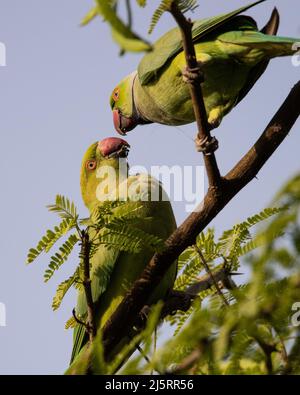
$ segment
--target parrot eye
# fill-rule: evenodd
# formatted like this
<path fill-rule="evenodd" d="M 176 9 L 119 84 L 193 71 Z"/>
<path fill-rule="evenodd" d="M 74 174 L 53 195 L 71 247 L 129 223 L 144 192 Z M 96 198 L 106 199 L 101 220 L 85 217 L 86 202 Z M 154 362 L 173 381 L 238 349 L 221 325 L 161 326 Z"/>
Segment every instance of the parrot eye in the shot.
<path fill-rule="evenodd" d="M 114 101 L 118 101 L 119 99 L 119 95 L 120 91 L 119 88 L 116 88 L 113 93 L 113 97 Z"/>
<path fill-rule="evenodd" d="M 86 169 L 90 170 L 94 170 L 96 168 L 97 162 L 94 160 L 90 160 L 86 162 Z"/>

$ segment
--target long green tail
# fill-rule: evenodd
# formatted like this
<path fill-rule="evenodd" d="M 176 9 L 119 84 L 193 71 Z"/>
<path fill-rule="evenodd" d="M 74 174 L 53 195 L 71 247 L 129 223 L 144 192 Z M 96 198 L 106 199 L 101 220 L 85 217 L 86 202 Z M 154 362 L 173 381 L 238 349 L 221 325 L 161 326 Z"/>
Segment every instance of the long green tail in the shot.
<path fill-rule="evenodd" d="M 242 31 L 236 31 L 232 32 L 225 33 L 218 37 L 218 41 L 219 40 L 224 43 L 233 44 L 249 47 L 255 49 L 261 49 L 269 58 L 284 56 L 288 56 L 292 55 L 296 53 L 297 49 L 296 43 L 299 43 L 300 47 L 300 38 L 280 37 L 276 36 L 266 35 L 260 32 L 248 31 L 240 32 Z"/>

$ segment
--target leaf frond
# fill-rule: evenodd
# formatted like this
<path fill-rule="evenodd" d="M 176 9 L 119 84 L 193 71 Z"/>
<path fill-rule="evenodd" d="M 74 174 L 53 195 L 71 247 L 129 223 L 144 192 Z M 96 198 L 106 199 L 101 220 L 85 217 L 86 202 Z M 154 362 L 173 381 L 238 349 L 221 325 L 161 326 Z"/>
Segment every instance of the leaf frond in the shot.
<path fill-rule="evenodd" d="M 57 226 L 55 226 L 53 230 L 47 230 L 45 235 L 40 240 L 35 248 L 31 248 L 28 253 L 27 258 L 27 262 L 28 264 L 32 262 L 43 252 L 49 252 L 50 250 L 57 241 L 75 227 L 76 223 L 73 218 L 66 218 Z"/>
<path fill-rule="evenodd" d="M 177 6 L 179 10 L 183 13 L 185 13 L 189 11 L 194 11 L 197 7 L 197 1 L 195 0 L 163 0 L 155 11 L 152 17 L 148 33 L 151 34 L 160 19 L 165 12 L 170 11 L 171 7 L 173 3 L 177 3 Z"/>
<path fill-rule="evenodd" d="M 106 0 L 96 0 L 98 14 L 102 16 L 106 22 L 110 25 L 112 32 L 112 36 L 122 50 L 126 51 L 135 52 L 140 52 L 147 51 L 151 50 L 151 45 L 147 41 L 143 39 L 131 30 L 117 14 L 115 7 Z"/>
<path fill-rule="evenodd" d="M 45 282 L 49 281 L 56 271 L 66 262 L 74 247 L 79 241 L 79 237 L 75 234 L 71 234 L 68 238 L 62 245 L 57 253 L 51 257 L 50 263 L 47 270 L 45 271 L 44 276 L 44 280 Z"/>
<path fill-rule="evenodd" d="M 57 195 L 55 204 L 46 206 L 50 212 L 54 212 L 58 214 L 61 218 L 65 218 L 72 219 L 77 222 L 78 217 L 77 210 L 74 203 L 72 202 L 67 198 L 62 195 Z"/>
<path fill-rule="evenodd" d="M 52 308 L 55 312 L 60 306 L 62 302 L 64 297 L 68 291 L 79 279 L 79 268 L 77 268 L 74 274 L 71 276 L 66 280 L 59 284 L 57 288 L 57 290 L 52 302 Z"/>

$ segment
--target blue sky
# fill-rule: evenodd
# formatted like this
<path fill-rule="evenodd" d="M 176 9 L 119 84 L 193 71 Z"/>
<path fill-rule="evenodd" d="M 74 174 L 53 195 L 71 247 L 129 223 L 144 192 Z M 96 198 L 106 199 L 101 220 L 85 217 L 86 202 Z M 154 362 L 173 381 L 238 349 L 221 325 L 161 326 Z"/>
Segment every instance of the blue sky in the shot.
<path fill-rule="evenodd" d="M 45 209 L 45 205 L 53 202 L 57 193 L 64 194 L 74 200 L 84 217 L 87 213 L 81 201 L 79 186 L 79 172 L 82 155 L 88 146 L 95 141 L 115 134 L 108 102 L 111 90 L 119 80 L 136 68 L 141 55 L 118 56 L 118 49 L 111 39 L 108 27 L 98 19 L 85 28 L 79 28 L 79 21 L 92 5 L 94 1 L 74 0 L 47 1 L 27 0 L 0 0 L 0 42 L 5 43 L 7 50 L 7 67 L 0 67 L 1 171 L 1 223 L 0 302 L 5 303 L 7 311 L 7 327 L 0 327 L 0 374 L 61 374 L 67 366 L 72 346 L 72 332 L 64 330 L 64 323 L 69 317 L 75 302 L 75 293 L 68 295 L 60 311 L 52 313 L 51 300 L 58 283 L 71 273 L 76 261 L 76 256 L 47 284 L 43 284 L 43 274 L 49 258 L 45 256 L 31 266 L 24 266 L 28 248 L 34 245 L 43 231 L 57 223 L 56 217 Z M 299 79 L 300 67 L 293 67 L 289 57 L 273 60 L 266 73 L 248 96 L 223 122 L 217 133 L 220 145 L 217 156 L 221 172 L 225 174 L 247 150 L 260 134 L 291 88 Z M 218 233 L 268 205 L 272 197 L 285 180 L 299 170 L 300 122 L 298 121 L 289 136 L 252 183 L 233 200 L 212 223 Z M 127 138 L 132 147 L 129 158 L 131 165 L 144 165 L 147 169 L 154 165 L 202 165 L 202 158 L 194 149 L 193 139 L 196 129 L 194 124 L 177 129 L 160 125 L 149 125 L 137 128 Z M 270 0 L 248 12 L 262 26 L 276 4 L 281 14 L 280 35 L 300 37 L 299 4 L 293 0 Z M 227 1 L 205 0 L 195 12 L 195 19 L 233 10 L 250 1 L 236 0 Z M 151 5 L 143 10 L 136 9 L 135 26 L 145 37 L 152 12 L 159 1 L 151 1 Z M 169 15 L 165 15 L 153 33 L 152 41 L 175 24 Z M 177 202 L 174 206 L 177 223 L 182 222 L 186 215 L 183 202 Z"/>

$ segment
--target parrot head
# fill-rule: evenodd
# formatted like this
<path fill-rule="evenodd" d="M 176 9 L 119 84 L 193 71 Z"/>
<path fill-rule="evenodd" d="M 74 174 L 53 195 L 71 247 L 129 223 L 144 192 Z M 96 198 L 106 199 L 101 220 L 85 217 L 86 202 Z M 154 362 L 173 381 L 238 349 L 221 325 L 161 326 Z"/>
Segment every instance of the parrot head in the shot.
<path fill-rule="evenodd" d="M 130 145 L 123 139 L 114 137 L 110 137 L 93 144 L 89 147 L 84 156 L 82 161 L 80 182 L 82 198 L 86 206 L 90 208 L 93 204 L 97 203 L 97 190 L 98 186 L 101 181 L 100 171 L 103 166 L 108 166 L 117 172 L 119 171 L 120 159 L 121 157 L 125 162 L 129 151 Z M 128 166 L 126 161 L 126 170 Z"/>
<path fill-rule="evenodd" d="M 110 105 L 113 112 L 113 120 L 114 126 L 117 132 L 122 135 L 126 135 L 126 133 L 133 129 L 139 124 L 149 123 L 143 119 L 139 114 L 135 104 L 133 90 L 135 79 L 137 75 L 137 72 L 133 72 L 122 80 L 115 88 L 112 93 L 110 99 Z"/>

